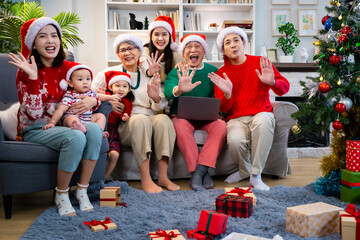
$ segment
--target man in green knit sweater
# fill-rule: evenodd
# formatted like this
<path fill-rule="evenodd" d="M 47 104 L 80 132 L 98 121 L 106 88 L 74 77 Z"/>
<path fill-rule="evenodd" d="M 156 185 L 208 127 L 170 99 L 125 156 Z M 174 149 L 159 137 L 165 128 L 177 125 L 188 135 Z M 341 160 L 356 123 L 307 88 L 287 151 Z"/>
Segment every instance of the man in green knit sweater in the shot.
<path fill-rule="evenodd" d="M 182 119 L 178 119 L 176 116 L 178 108 L 178 97 L 183 96 L 208 97 L 214 97 L 214 85 L 209 79 L 208 74 L 212 72 L 216 72 L 217 68 L 209 64 L 202 62 L 207 50 L 207 45 L 205 36 L 201 34 L 187 34 L 180 40 L 181 44 L 179 49 L 185 60 L 186 64 L 180 67 L 181 71 L 175 68 L 166 76 L 164 93 L 166 97 L 173 100 L 170 109 L 171 118 L 174 125 L 177 137 L 177 144 L 187 164 L 188 170 L 192 175 L 190 186 L 195 190 L 207 189 L 213 187 L 213 182 L 208 171 L 209 167 L 214 168 L 216 163 L 217 157 L 221 150 L 224 144 L 226 132 L 226 124 L 223 120 L 209 121 L 198 121 Z M 204 130 L 209 134 L 200 153 L 194 138 L 193 132 L 198 129 Z"/>

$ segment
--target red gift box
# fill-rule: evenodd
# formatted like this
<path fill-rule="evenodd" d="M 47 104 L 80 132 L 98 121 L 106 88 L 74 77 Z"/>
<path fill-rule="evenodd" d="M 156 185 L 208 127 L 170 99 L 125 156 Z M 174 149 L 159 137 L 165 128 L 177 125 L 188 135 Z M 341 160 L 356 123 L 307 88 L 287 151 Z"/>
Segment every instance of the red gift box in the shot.
<path fill-rule="evenodd" d="M 350 239 L 354 239 L 359 240 L 360 238 L 360 210 L 356 211 L 356 207 L 352 204 L 348 204 L 348 205 L 345 211 L 341 211 L 339 212 L 340 216 L 340 231 L 341 239 L 345 240 Z"/>
<path fill-rule="evenodd" d="M 249 197 L 240 196 L 236 196 L 225 194 L 223 194 L 216 198 L 216 211 L 222 213 L 230 215 L 234 217 L 241 217 L 246 218 L 250 217 L 253 212 L 253 198 Z"/>
<path fill-rule="evenodd" d="M 198 231 L 201 231 L 215 235 L 223 233 L 225 233 L 228 217 L 227 215 L 221 213 L 213 212 L 215 211 L 202 210 L 200 216 L 197 228 Z"/>
<path fill-rule="evenodd" d="M 214 237 L 214 235 L 200 231 L 199 231 L 195 229 L 196 230 L 193 230 L 187 231 L 187 238 L 189 239 L 206 240 L 212 240 Z"/>
<path fill-rule="evenodd" d="M 360 172 L 360 141 L 351 140 L 347 140 L 346 143 L 346 169 L 347 169 L 353 172 Z"/>

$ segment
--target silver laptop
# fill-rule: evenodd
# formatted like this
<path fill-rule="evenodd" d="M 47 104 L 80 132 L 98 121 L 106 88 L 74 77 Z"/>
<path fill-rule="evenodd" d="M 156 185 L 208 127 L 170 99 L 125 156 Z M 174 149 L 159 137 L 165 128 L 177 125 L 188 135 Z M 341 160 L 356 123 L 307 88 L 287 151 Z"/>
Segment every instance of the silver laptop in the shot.
<path fill-rule="evenodd" d="M 178 102 L 178 112 L 177 117 L 189 120 L 216 121 L 218 118 L 220 103 L 221 99 L 212 98 L 198 97 L 184 96 L 180 96 Z"/>

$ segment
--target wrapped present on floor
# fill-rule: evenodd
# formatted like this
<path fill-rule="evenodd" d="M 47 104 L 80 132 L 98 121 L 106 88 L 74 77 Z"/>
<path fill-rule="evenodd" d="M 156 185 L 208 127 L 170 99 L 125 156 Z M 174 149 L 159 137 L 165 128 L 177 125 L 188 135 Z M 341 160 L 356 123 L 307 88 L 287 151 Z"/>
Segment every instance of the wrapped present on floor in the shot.
<path fill-rule="evenodd" d="M 182 235 L 177 229 L 173 230 L 165 230 L 159 229 L 155 232 L 151 232 L 147 235 L 149 235 L 149 239 L 164 240 L 185 240 L 185 239 Z"/>
<path fill-rule="evenodd" d="M 320 202 L 290 207 L 287 208 L 286 219 L 286 229 L 291 232 L 304 237 L 321 237 L 330 234 L 339 232 L 339 212 L 342 208 L 321 202 Z"/>
<path fill-rule="evenodd" d="M 187 231 L 187 237 L 188 239 L 205 240 L 210 240 L 214 239 L 214 235 L 212 234 L 201 231 L 194 229 L 196 230 L 191 230 Z"/>
<path fill-rule="evenodd" d="M 227 215 L 220 213 L 212 211 L 205 210 L 201 210 L 201 212 L 197 228 L 198 231 L 200 231 L 211 234 L 216 235 L 220 234 L 225 233 L 228 217 Z"/>
<path fill-rule="evenodd" d="M 342 169 L 341 179 L 340 194 L 340 200 L 344 202 L 353 203 L 360 203 L 360 172 L 353 172 L 346 169 Z"/>
<path fill-rule="evenodd" d="M 96 232 L 100 231 L 116 229 L 117 227 L 117 225 L 111 221 L 109 217 L 108 217 L 104 220 L 100 221 L 94 220 L 89 221 L 91 222 L 83 222 L 83 224 L 88 226 L 91 230 L 92 232 Z"/>
<path fill-rule="evenodd" d="M 360 141 L 352 140 L 347 140 L 346 143 L 346 169 L 347 169 L 354 172 L 360 172 Z"/>
<path fill-rule="evenodd" d="M 252 197 L 253 199 L 253 205 L 255 206 L 257 202 L 257 199 L 253 192 L 251 190 L 251 186 L 248 188 L 242 188 L 238 187 L 232 188 L 225 188 L 225 194 L 232 195 L 248 197 Z"/>
<path fill-rule="evenodd" d="M 356 211 L 356 209 L 354 205 L 353 204 L 349 204 L 346 209 L 346 211 L 341 211 L 339 212 L 340 216 L 340 231 L 341 239 L 344 240 L 360 240 L 360 210 Z"/>
<path fill-rule="evenodd" d="M 250 217 L 253 212 L 253 198 L 249 197 L 239 196 L 230 195 L 226 194 L 223 194 L 216 198 L 216 211 L 222 213 L 233 216 L 234 217 L 239 217 L 246 218 Z"/>
<path fill-rule="evenodd" d="M 101 190 L 100 191 L 100 207 L 106 207 L 104 206 L 114 207 L 119 206 L 121 201 L 120 192 L 120 187 L 105 187 Z"/>
<path fill-rule="evenodd" d="M 234 233 L 232 233 L 221 240 L 271 240 L 271 239 L 259 237 L 251 235 L 240 233 L 232 232 Z M 279 238 L 277 239 L 281 239 L 283 238 Z M 279 236 L 278 234 L 277 236 Z M 276 239 L 275 237 L 274 239 Z"/>

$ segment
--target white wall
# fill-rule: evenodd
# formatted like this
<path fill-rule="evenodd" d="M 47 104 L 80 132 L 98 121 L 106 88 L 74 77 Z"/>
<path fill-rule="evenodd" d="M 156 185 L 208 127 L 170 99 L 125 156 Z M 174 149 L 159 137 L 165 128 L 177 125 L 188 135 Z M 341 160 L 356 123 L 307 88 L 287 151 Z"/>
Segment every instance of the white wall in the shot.
<path fill-rule="evenodd" d="M 48 16 L 52 17 L 63 11 L 71 11 L 77 13 L 81 19 L 81 23 L 79 26 L 79 36 L 85 43 L 85 44 L 70 50 L 74 52 L 77 61 L 87 65 L 93 69 L 94 74 L 106 67 L 105 50 L 106 52 L 105 41 L 105 0 L 40 0 Z M 325 6 L 329 6 L 329 1 L 319 0 L 317 5 L 305 6 L 299 6 L 296 0 L 291 0 L 292 5 L 272 5 L 270 0 L 254 0 L 256 5 L 256 11 L 255 15 L 256 19 L 255 54 L 260 56 L 261 48 L 265 43 L 266 48 L 275 48 L 278 37 L 271 37 L 271 8 L 291 8 L 292 22 L 297 29 L 298 23 L 297 9 L 302 8 L 313 8 L 318 9 L 318 30 L 323 28 L 321 21 L 322 17 L 326 15 Z M 294 61 L 299 63 L 300 59 L 300 50 L 305 47 L 309 55 L 309 60 L 312 61 L 315 49 L 312 43 L 316 40 L 312 37 L 300 37 L 301 43 L 295 50 Z M 278 56 L 283 55 L 279 48 L 278 50 Z"/>
<path fill-rule="evenodd" d="M 104 0 L 42 0 L 41 3 L 50 18 L 64 11 L 70 11 L 78 14 L 81 20 L 81 24 L 78 25 L 79 31 L 79 36 L 84 42 L 84 44 L 69 50 L 73 51 L 75 56 L 75 60 L 89 66 L 93 70 L 93 74 L 95 74 L 106 67 L 105 50 L 106 52 L 105 41 L 105 4 Z"/>
<path fill-rule="evenodd" d="M 298 5 L 298 0 L 291 0 L 291 5 L 272 5 L 270 0 L 255 0 L 256 7 L 256 11 L 255 15 L 256 17 L 255 46 L 255 54 L 260 56 L 262 45 L 263 47 L 264 43 L 267 49 L 277 49 L 278 56 L 284 55 L 280 49 L 275 47 L 278 37 L 272 37 L 271 32 L 271 8 L 291 8 L 291 21 L 294 25 L 297 30 L 298 28 L 298 9 L 317 9 L 318 23 L 318 31 L 324 28 L 321 22 L 321 20 L 326 14 L 325 6 L 330 6 L 329 1 L 325 0 L 318 0 L 318 5 Z M 295 50 L 294 57 L 294 62 L 300 62 L 300 52 L 302 48 L 306 48 L 309 55 L 309 61 L 311 62 L 314 55 L 315 48 L 313 42 L 317 40 L 312 37 L 299 37 L 301 41 L 299 45 Z"/>

